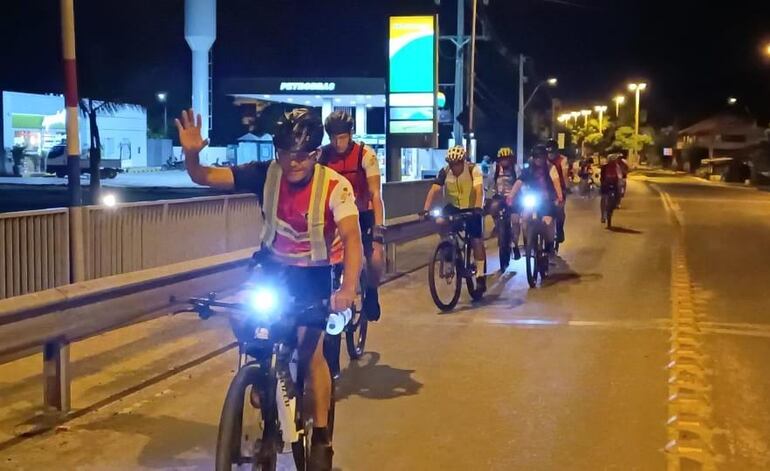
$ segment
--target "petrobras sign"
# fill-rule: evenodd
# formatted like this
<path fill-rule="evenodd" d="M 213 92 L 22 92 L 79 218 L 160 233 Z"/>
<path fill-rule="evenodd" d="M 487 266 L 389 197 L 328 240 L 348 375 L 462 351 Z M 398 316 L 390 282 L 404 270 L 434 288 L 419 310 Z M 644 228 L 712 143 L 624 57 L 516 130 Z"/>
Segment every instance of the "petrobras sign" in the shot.
<path fill-rule="evenodd" d="M 330 92 L 336 89 L 336 82 L 280 82 L 280 91 L 326 91 Z"/>

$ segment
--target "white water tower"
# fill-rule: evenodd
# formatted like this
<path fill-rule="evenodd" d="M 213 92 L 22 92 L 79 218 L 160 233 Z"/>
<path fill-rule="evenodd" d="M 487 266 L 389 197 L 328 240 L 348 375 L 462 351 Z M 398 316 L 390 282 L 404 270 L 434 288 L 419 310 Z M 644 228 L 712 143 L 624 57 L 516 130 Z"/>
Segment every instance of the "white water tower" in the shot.
<path fill-rule="evenodd" d="M 185 0 L 185 38 L 192 52 L 192 106 L 202 117 L 202 128 L 201 132 L 204 139 L 209 137 L 209 132 L 211 111 L 209 106 L 210 102 L 210 89 L 209 52 L 216 38 L 216 0 Z"/>

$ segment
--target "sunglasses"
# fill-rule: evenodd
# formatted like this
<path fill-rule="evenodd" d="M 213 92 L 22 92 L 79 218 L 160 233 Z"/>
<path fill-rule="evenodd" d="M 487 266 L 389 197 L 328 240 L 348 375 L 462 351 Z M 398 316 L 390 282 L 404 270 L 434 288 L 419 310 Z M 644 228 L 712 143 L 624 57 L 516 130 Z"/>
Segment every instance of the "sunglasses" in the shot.
<path fill-rule="evenodd" d="M 306 152 L 302 151 L 296 152 L 283 151 L 279 150 L 277 153 L 277 160 L 284 162 L 290 162 L 303 163 L 316 157 L 318 151 Z"/>

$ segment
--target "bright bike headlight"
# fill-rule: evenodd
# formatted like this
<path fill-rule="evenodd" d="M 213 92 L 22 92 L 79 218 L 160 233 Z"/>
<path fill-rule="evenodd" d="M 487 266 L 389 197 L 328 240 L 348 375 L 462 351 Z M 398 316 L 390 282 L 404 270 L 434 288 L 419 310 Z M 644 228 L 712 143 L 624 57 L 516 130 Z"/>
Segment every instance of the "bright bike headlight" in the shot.
<path fill-rule="evenodd" d="M 430 214 L 431 214 L 432 217 L 436 218 L 441 217 L 442 213 L 441 209 L 433 209 Z"/>
<path fill-rule="evenodd" d="M 537 206 L 538 202 L 538 198 L 534 195 L 530 194 L 528 194 L 523 197 L 523 204 L 525 208 L 529 209 L 533 209 Z"/>
<path fill-rule="evenodd" d="M 261 320 L 268 320 L 272 318 L 278 313 L 279 306 L 279 297 L 277 292 L 273 289 L 265 287 L 260 287 L 251 292 L 248 297 L 248 304 L 253 313 L 258 316 Z"/>

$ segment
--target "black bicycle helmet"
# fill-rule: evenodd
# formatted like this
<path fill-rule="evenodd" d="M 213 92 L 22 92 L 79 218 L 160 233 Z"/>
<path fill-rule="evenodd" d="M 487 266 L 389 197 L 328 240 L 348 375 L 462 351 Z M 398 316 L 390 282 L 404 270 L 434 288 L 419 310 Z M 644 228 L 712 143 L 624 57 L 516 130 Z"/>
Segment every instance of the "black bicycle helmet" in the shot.
<path fill-rule="evenodd" d="M 559 148 L 557 143 L 556 140 L 551 138 L 552 139 L 548 139 L 545 146 L 548 152 L 558 151 Z"/>
<path fill-rule="evenodd" d="M 333 112 L 326 118 L 324 126 L 326 132 L 329 136 L 333 136 L 341 134 L 349 134 L 353 132 L 354 125 L 354 121 L 350 114 L 345 111 L 338 110 Z"/>
<path fill-rule="evenodd" d="M 312 152 L 320 147 L 323 137 L 323 126 L 319 116 L 304 108 L 298 108 L 287 113 L 277 122 L 273 137 L 273 143 L 276 149 L 291 152 Z"/>

